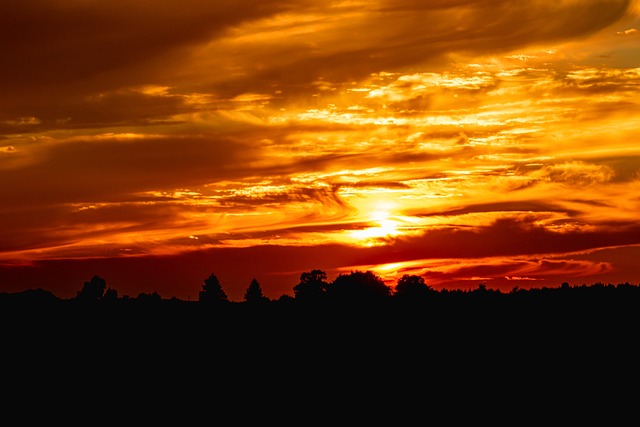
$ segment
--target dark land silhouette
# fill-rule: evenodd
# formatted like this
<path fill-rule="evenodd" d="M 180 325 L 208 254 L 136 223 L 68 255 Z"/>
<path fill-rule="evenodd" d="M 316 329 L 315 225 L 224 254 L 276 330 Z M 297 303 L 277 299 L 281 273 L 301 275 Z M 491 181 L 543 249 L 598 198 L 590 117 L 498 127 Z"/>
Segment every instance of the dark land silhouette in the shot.
<path fill-rule="evenodd" d="M 162 298 L 157 292 L 140 294 L 135 297 L 119 296 L 118 291 L 109 287 L 106 279 L 96 275 L 79 287 L 76 297 L 63 299 L 41 288 L 11 293 L 0 293 L 0 312 L 6 324 L 15 329 L 36 325 L 41 328 L 60 326 L 59 331 L 72 331 L 76 321 L 124 331 L 146 322 L 148 333 L 162 333 L 180 328 L 185 335 L 206 331 L 213 325 L 222 334 L 275 334 L 300 329 L 333 331 L 336 335 L 345 334 L 344 329 L 357 326 L 363 333 L 368 329 L 374 333 L 390 329 L 389 335 L 397 335 L 428 332 L 433 336 L 450 332 L 498 334 L 503 333 L 522 334 L 543 329 L 554 334 L 579 332 L 596 333 L 600 330 L 621 331 L 640 326 L 640 286 L 632 283 L 613 284 L 569 285 L 566 281 L 557 287 L 522 289 L 516 287 L 506 293 L 488 288 L 484 282 L 472 290 L 435 290 L 420 276 L 406 275 L 399 279 L 394 288 L 387 285 L 372 271 L 354 271 L 340 275 L 332 281 L 328 281 L 325 271 L 317 269 L 301 273 L 299 282 L 292 287 L 293 296 L 284 294 L 276 300 L 265 296 L 258 280 L 254 278 L 248 285 L 242 301 L 230 301 L 215 273 L 204 279 L 198 301 Z"/>
<path fill-rule="evenodd" d="M 124 308 L 151 309 L 155 307 L 229 312 L 237 310 L 247 313 L 251 310 L 265 309 L 282 310 L 300 308 L 309 309 L 321 307 L 339 310 L 368 310 L 401 308 L 402 310 L 421 311 L 461 308 L 470 309 L 496 309 L 514 307 L 524 309 L 541 304 L 548 308 L 574 310 L 589 307 L 606 311 L 620 304 L 631 307 L 640 301 L 640 285 L 631 283 L 609 284 L 601 283 L 574 285 L 565 282 L 556 287 L 543 287 L 524 289 L 516 287 L 507 292 L 488 288 L 485 282 L 480 282 L 475 289 L 468 290 L 454 289 L 437 290 L 428 285 L 423 277 L 415 275 L 405 275 L 399 279 L 394 287 L 387 286 L 374 272 L 357 270 L 341 274 L 330 283 L 324 270 L 315 269 L 301 274 L 299 283 L 292 287 L 293 295 L 283 294 L 276 300 L 265 296 L 258 280 L 254 278 L 248 285 L 242 301 L 230 301 L 222 284 L 214 273 L 204 279 L 197 301 L 161 297 L 157 292 L 120 296 L 117 289 L 110 288 L 105 278 L 95 275 L 78 288 L 75 298 L 61 298 L 43 288 L 36 288 L 15 292 L 0 292 L 0 306 L 4 311 L 23 310 L 30 306 L 44 308 L 48 306 L 56 306 L 74 309 L 103 307 L 113 309 Z"/>
<path fill-rule="evenodd" d="M 492 290 L 481 283 L 472 291 L 431 289 L 421 276 L 403 276 L 392 291 L 372 272 L 353 271 L 329 282 L 321 269 L 302 273 L 291 295 L 272 300 L 265 297 L 257 279 L 249 282 L 242 302 L 230 301 L 215 273 L 204 279 L 198 302 L 162 298 L 156 293 L 121 298 L 103 277 L 95 276 L 82 284 L 74 298 L 62 299 L 43 289 L 0 294 L 1 358 L 5 390 L 11 390 L 12 396 L 30 396 L 35 388 L 49 387 L 51 395 L 62 397 L 60 388 L 71 388 L 84 401 L 100 402 L 95 414 L 102 413 L 105 400 L 136 402 L 140 408 L 152 408 L 155 415 L 164 414 L 169 401 L 197 401 L 200 410 L 213 408 L 219 412 L 238 405 L 251 416 L 259 418 L 293 416 L 302 424 L 321 419 L 328 423 L 345 416 L 379 422 L 382 413 L 391 424 L 406 424 L 444 410 L 452 420 L 506 417 L 517 425 L 565 416 L 572 420 L 591 412 L 584 405 L 597 398 L 596 410 L 603 408 L 602 400 L 623 394 L 638 374 L 636 342 L 640 324 L 640 287 L 627 283 L 572 286 L 565 282 L 556 288 L 518 289 L 505 293 Z"/>

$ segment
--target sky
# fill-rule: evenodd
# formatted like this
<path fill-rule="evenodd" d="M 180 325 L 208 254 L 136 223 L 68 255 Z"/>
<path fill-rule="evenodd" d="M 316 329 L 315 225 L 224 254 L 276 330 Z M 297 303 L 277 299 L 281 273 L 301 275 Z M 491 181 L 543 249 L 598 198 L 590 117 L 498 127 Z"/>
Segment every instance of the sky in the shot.
<path fill-rule="evenodd" d="M 121 296 L 157 292 L 164 298 L 197 299 L 205 278 L 215 273 L 230 300 L 239 301 L 254 277 L 270 299 L 292 294 L 302 272 L 323 269 L 330 280 L 345 272 L 371 270 L 392 287 L 403 274 L 420 274 L 433 289 L 475 289 L 481 284 L 500 291 L 576 284 L 640 282 L 640 233 L 640 1 L 622 0 L 270 0 L 161 0 L 147 1 L 28 0 L 0 3 L 0 261 L 0 292 L 42 288 L 64 298 L 72 297 L 96 274 Z"/>

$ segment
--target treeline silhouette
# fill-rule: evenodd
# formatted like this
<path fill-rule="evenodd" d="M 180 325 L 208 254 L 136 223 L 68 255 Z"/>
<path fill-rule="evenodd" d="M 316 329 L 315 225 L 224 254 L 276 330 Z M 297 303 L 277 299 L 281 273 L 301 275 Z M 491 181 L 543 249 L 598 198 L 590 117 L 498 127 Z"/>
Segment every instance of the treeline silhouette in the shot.
<path fill-rule="evenodd" d="M 405 275 L 399 278 L 394 288 L 388 285 L 375 272 L 357 270 L 338 275 L 333 281 L 328 281 L 326 271 L 315 269 L 301 274 L 299 283 L 292 287 L 293 297 L 285 293 L 275 300 L 265 296 L 258 280 L 253 278 L 246 289 L 242 301 L 230 301 L 221 282 L 214 273 L 204 279 L 197 302 L 209 305 L 221 306 L 242 304 L 252 306 L 297 304 L 301 305 L 346 304 L 357 306 L 394 302 L 412 305 L 442 302 L 466 301 L 491 302 L 528 301 L 553 299 L 559 302 L 599 301 L 617 298 L 624 300 L 640 296 L 640 285 L 627 282 L 614 285 L 601 283 L 574 285 L 564 282 L 558 287 L 536 287 L 525 289 L 514 287 L 508 292 L 488 288 L 485 282 L 480 282 L 475 289 L 435 289 L 426 283 L 424 277 L 416 275 Z M 120 296 L 118 291 L 107 286 L 106 278 L 95 275 L 77 291 L 75 297 L 64 299 L 45 289 L 38 288 L 15 292 L 0 292 L 0 303 L 47 303 L 64 301 L 79 303 L 109 303 L 126 302 L 157 303 L 161 302 L 180 303 L 191 302 L 172 297 L 168 299 L 162 297 L 155 291 L 151 293 L 141 293 L 134 297 Z"/>
<path fill-rule="evenodd" d="M 580 311 L 594 315 L 602 315 L 606 313 L 635 312 L 640 306 L 640 285 L 628 283 L 610 284 L 601 283 L 574 285 L 564 282 L 559 287 L 543 287 L 524 289 L 516 287 L 507 292 L 488 288 L 484 282 L 478 284 L 475 289 L 435 289 L 425 282 L 424 277 L 416 275 L 403 275 L 394 287 L 388 286 L 375 272 L 357 270 L 338 275 L 333 281 L 328 281 L 326 272 L 318 269 L 301 273 L 299 281 L 292 289 L 293 296 L 284 294 L 275 300 L 265 296 L 258 280 L 253 278 L 246 289 L 242 301 L 232 301 L 228 298 L 223 285 L 214 273 L 204 279 L 196 301 L 161 297 L 157 292 L 141 293 L 135 297 L 119 296 L 118 291 L 109 287 L 105 278 L 95 275 L 78 290 L 75 297 L 63 299 L 42 288 L 10 293 L 6 292 L 0 293 L 0 306 L 5 312 L 15 308 L 22 311 L 26 306 L 77 308 L 91 311 L 108 310 L 158 310 L 171 307 L 177 310 L 191 310 L 206 313 L 226 313 L 236 312 L 244 314 L 275 312 L 311 312 L 315 310 L 331 310 L 335 313 L 361 312 L 426 314 L 431 313 L 446 314 L 457 313 L 464 316 L 481 315 L 486 319 L 497 313 L 515 315 L 529 312 L 548 315 Z"/>

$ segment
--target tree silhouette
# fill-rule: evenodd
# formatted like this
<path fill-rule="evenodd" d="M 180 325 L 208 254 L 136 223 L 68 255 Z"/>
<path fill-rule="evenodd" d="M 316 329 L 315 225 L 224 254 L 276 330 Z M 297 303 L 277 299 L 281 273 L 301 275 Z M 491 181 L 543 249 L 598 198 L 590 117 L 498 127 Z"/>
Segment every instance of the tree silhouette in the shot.
<path fill-rule="evenodd" d="M 222 303 L 229 302 L 228 297 L 222 287 L 218 279 L 213 272 L 209 277 L 204 280 L 204 285 L 202 285 L 202 289 L 199 293 L 199 301 L 203 302 L 216 303 Z"/>
<path fill-rule="evenodd" d="M 327 287 L 330 285 L 326 282 L 327 276 L 323 270 L 315 269 L 309 272 L 303 272 L 300 276 L 300 282 L 293 287 L 294 297 L 298 300 L 306 302 L 317 302 L 323 300 L 326 295 Z"/>
<path fill-rule="evenodd" d="M 114 301 L 118 300 L 118 294 L 117 290 L 109 288 L 107 288 L 102 298 L 103 301 Z"/>
<path fill-rule="evenodd" d="M 429 286 L 425 282 L 423 277 L 415 275 L 410 275 L 404 274 L 397 282 L 395 289 L 394 297 L 401 299 L 404 301 L 421 301 L 435 294 L 435 291 Z"/>
<path fill-rule="evenodd" d="M 391 288 L 385 284 L 381 278 L 371 271 L 364 272 L 356 270 L 346 274 L 341 274 L 327 287 L 327 292 L 332 301 L 354 303 L 360 303 L 381 302 L 391 296 L 392 292 Z"/>
<path fill-rule="evenodd" d="M 252 304 L 256 304 L 265 303 L 270 301 L 268 297 L 264 296 L 262 289 L 257 279 L 253 278 L 244 295 L 245 302 Z"/>
<path fill-rule="evenodd" d="M 85 302 L 89 302 L 98 301 L 102 299 L 105 293 L 107 287 L 106 280 L 102 278 L 95 274 L 90 281 L 84 282 L 83 288 L 77 292 L 76 296 L 76 300 Z M 111 297 L 111 291 L 110 294 Z"/>
<path fill-rule="evenodd" d="M 150 303 L 153 302 L 157 302 L 162 300 L 162 298 L 158 293 L 157 291 L 153 291 L 152 293 L 145 293 L 143 292 L 138 294 L 136 298 L 137 301 Z"/>

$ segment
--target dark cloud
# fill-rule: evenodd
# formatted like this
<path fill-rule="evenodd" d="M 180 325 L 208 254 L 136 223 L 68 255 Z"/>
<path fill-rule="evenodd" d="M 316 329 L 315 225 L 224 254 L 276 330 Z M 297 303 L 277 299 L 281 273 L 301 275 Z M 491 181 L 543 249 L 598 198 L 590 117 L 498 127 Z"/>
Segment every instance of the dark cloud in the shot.
<path fill-rule="evenodd" d="M 567 212 L 567 209 L 558 205 L 552 201 L 531 200 L 529 201 L 489 202 L 485 203 L 470 204 L 464 207 L 460 207 L 443 210 L 423 211 L 415 210 L 407 213 L 413 216 L 455 216 L 473 213 L 488 212 L 561 212 L 570 214 L 574 212 Z"/>
<path fill-rule="evenodd" d="M 10 115 L 5 116 L 6 121 L 0 121 L 0 132 L 9 134 L 36 133 L 65 129 L 82 129 L 114 127 L 136 127 L 157 126 L 164 124 L 173 124 L 177 122 L 172 116 L 182 113 L 186 113 L 197 110 L 192 106 L 185 105 L 184 98 L 177 96 L 154 96 L 131 90 L 122 90 L 99 96 L 81 99 L 71 98 L 62 98 L 44 99 L 36 104 L 32 104 L 13 108 Z"/>
<path fill-rule="evenodd" d="M 201 218 L 187 218 L 184 214 L 205 209 L 192 209 L 179 203 L 155 202 L 153 203 L 119 203 L 91 205 L 70 205 L 56 204 L 29 208 L 6 206 L 0 210 L 0 252 L 53 248 L 58 248 L 55 256 L 82 256 L 93 251 L 101 256 L 114 248 L 119 252 L 123 244 L 111 240 L 113 234 L 124 233 L 142 233 L 166 228 L 168 223 L 176 227 L 195 228 L 203 226 Z M 68 245 L 72 247 L 79 241 L 106 242 L 102 244 L 76 246 L 74 250 L 61 249 Z M 137 247 L 132 241 L 127 247 Z"/>
<path fill-rule="evenodd" d="M 249 156 L 249 148 L 238 141 L 215 136 L 205 137 L 170 137 L 164 138 L 153 138 L 128 140 L 125 136 L 121 141 L 116 137 L 102 140 L 49 143 L 41 147 L 33 147 L 37 160 L 20 167 L 0 169 L 0 181 L 8 184 L 0 187 L 0 198 L 8 205 L 37 205 L 50 203 L 99 202 L 125 200 L 139 192 L 169 190 L 203 184 L 233 177 L 242 177 L 247 172 L 243 168 L 243 163 Z"/>
<path fill-rule="evenodd" d="M 460 1 L 448 5 L 441 1 L 431 6 L 422 1 L 404 1 L 398 7 L 386 2 L 379 12 L 368 13 L 375 5 L 365 8 L 362 19 L 346 20 L 333 29 L 336 40 L 342 38 L 344 43 L 316 44 L 305 52 L 289 50 L 289 46 L 265 46 L 275 53 L 276 59 L 259 70 L 244 69 L 252 80 L 291 86 L 290 90 L 295 91 L 295 87 L 322 77 L 329 81 L 343 82 L 361 78 L 375 71 L 405 70 L 420 64 L 428 64 L 436 68 L 447 62 L 442 59 L 452 53 L 492 54 L 549 42 L 583 37 L 602 29 L 624 16 L 632 3 L 628 0 L 597 0 L 548 3 L 543 1 L 515 2 L 508 0 L 487 0 L 483 1 Z M 253 83 L 242 77 L 237 85 L 242 88 Z"/>
<path fill-rule="evenodd" d="M 0 74 L 0 87 L 7 96 L 56 87 L 66 91 L 71 87 L 79 88 L 90 81 L 95 90 L 107 90 L 109 80 L 123 70 L 132 72 L 127 84 L 148 83 L 147 78 L 163 70 L 154 70 L 159 57 L 175 59 L 180 49 L 206 41 L 227 29 L 242 22 L 277 13 L 287 7 L 287 1 L 240 0 L 231 2 L 209 2 L 197 0 L 176 1 L 98 2 L 67 1 L 63 3 L 43 0 L 27 0 L 20 2 L 4 2 L 0 7 L 0 25 L 3 29 L 0 45 L 6 60 Z M 141 81 L 140 68 L 145 68 L 147 73 Z M 170 62 L 161 61 L 162 65 L 169 66 Z"/>
<path fill-rule="evenodd" d="M 635 223 L 615 224 L 597 231 L 573 231 L 555 232 L 534 224 L 533 220 L 506 218 L 495 221 L 492 225 L 482 227 L 462 226 L 453 226 L 427 231 L 419 237 L 405 237 L 399 238 L 387 246 L 374 249 L 366 258 L 360 260 L 359 264 L 377 264 L 434 258 L 475 258 L 509 256 L 515 257 L 530 254 L 542 254 L 565 253 L 594 250 L 600 248 L 637 244 L 640 240 L 640 228 Z"/>
<path fill-rule="evenodd" d="M 138 2 L 134 4 L 70 2 L 62 4 L 33 0 L 0 6 L 0 24 L 4 28 L 0 46 L 8 60 L 3 68 L 0 83 L 6 98 L 32 91 L 57 88 L 105 91 L 116 85 L 152 84 L 175 72 L 180 64 L 189 68 L 187 48 L 214 40 L 228 29 L 256 19 L 273 16 L 281 11 L 300 12 L 312 5 L 305 2 L 244 0 L 233 2 L 172 1 Z M 483 1 L 431 2 L 413 1 L 372 3 L 364 9 L 362 17 L 337 23 L 334 29 L 336 37 L 355 36 L 339 50 L 333 45 L 314 44 L 314 48 L 293 56 L 302 59 L 282 64 L 297 71 L 293 74 L 268 64 L 262 76 L 286 83 L 291 79 L 306 75 L 305 82 L 310 82 L 308 74 L 312 69 L 325 76 L 339 73 L 341 80 L 370 73 L 372 69 L 380 70 L 416 63 L 455 51 L 502 50 L 533 43 L 585 35 L 598 30 L 622 17 L 631 3 L 626 0 L 598 0 L 555 3 L 487 0 Z M 296 40 L 289 40 L 291 46 L 296 47 Z"/>
<path fill-rule="evenodd" d="M 547 287 L 558 287 L 562 282 L 590 281 L 589 284 L 597 283 L 599 276 L 613 272 L 613 266 L 610 262 L 569 259 L 537 259 L 533 258 L 508 261 L 497 261 L 465 265 L 461 263 L 457 266 L 443 271 L 436 269 L 430 270 L 425 273 L 425 279 L 435 289 L 452 289 L 473 290 L 482 284 L 488 288 L 505 292 L 509 292 L 516 288 L 525 289 Z"/>
<path fill-rule="evenodd" d="M 77 124 L 124 122 L 136 121 L 136 114 L 124 120 L 116 110 L 129 111 L 124 99 L 103 104 L 98 111 L 91 97 L 134 86 L 152 84 L 174 86 L 181 93 L 212 91 L 229 97 L 246 92 L 272 92 L 276 87 L 285 90 L 283 97 L 295 97 L 296 93 L 308 94 L 311 83 L 322 77 L 327 81 L 349 82 L 379 71 L 397 70 L 426 63 L 436 66 L 450 53 L 493 53 L 533 44 L 585 36 L 621 18 L 630 6 L 629 0 L 607 0 L 571 1 L 552 4 L 540 1 L 518 2 L 499 0 L 443 2 L 404 1 L 397 4 L 388 1 L 349 6 L 311 2 L 240 0 L 233 2 L 205 2 L 197 0 L 124 3 L 120 2 L 98 3 L 73 1 L 58 3 L 41 0 L 22 1 L 0 5 L 0 25 L 3 29 L 0 46 L 6 59 L 0 72 L 0 91 L 4 94 L 0 106 L 0 120 L 18 120 L 22 117 L 36 117 L 46 123 L 70 118 Z M 303 36 L 271 39 L 268 30 L 259 38 L 260 26 L 248 24 L 286 12 L 293 16 L 292 22 L 280 28 L 304 28 Z M 326 22 L 319 17 L 306 28 L 296 17 L 306 13 L 348 14 L 315 31 L 313 25 Z M 255 42 L 237 42 L 231 48 L 225 44 L 231 30 L 239 29 L 255 37 Z M 154 112 L 163 114 L 160 104 L 138 119 L 145 120 Z"/>

